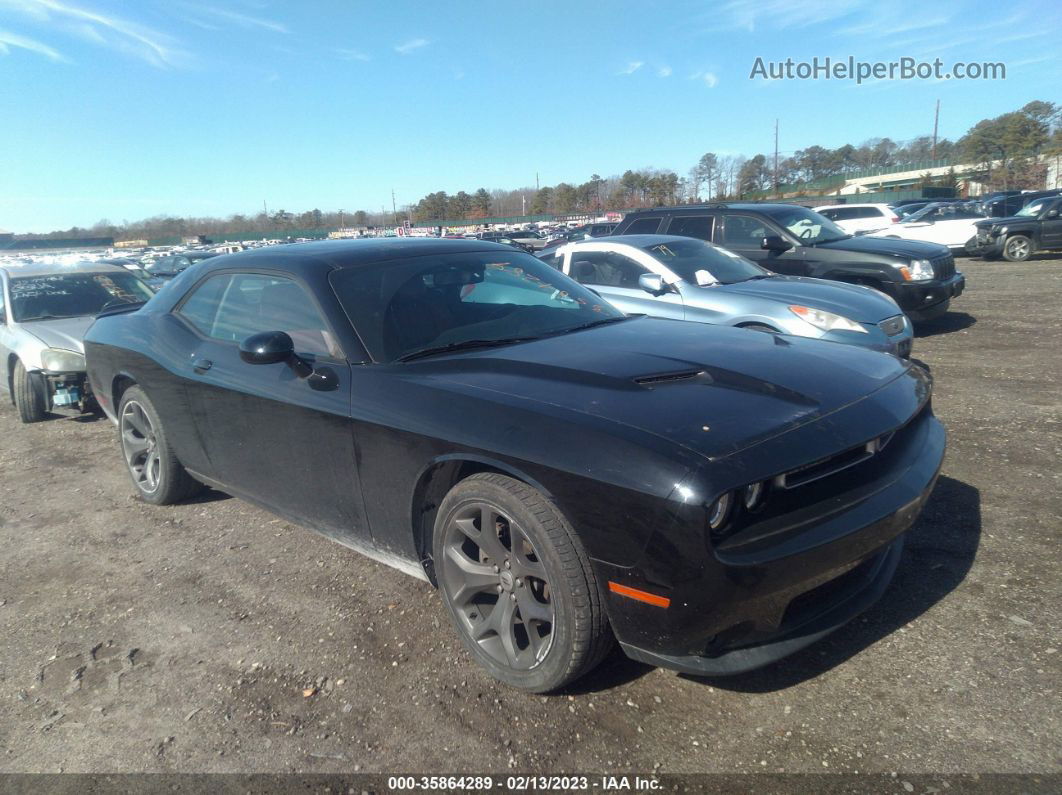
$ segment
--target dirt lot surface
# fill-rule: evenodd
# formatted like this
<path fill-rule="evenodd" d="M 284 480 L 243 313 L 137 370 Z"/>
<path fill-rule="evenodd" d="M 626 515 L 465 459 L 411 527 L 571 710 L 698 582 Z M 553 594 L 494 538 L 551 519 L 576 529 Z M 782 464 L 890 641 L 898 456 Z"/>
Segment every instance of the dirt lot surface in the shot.
<path fill-rule="evenodd" d="M 963 260 L 969 286 L 948 317 L 920 333 L 914 352 L 936 377 L 935 409 L 951 433 L 948 457 L 936 492 L 911 534 L 897 578 L 881 603 L 845 630 L 770 669 L 735 679 L 695 680 L 629 662 L 617 653 L 569 694 L 531 697 L 494 684 L 465 655 L 432 588 L 235 499 L 214 492 L 194 504 L 155 508 L 134 500 L 110 422 L 58 418 L 33 426 L 22 426 L 9 404 L 0 410 L 0 771 L 557 772 L 577 771 L 1060 772 L 1060 713 L 1060 526 L 1062 522 L 1062 318 L 1062 262 L 996 263 Z"/>

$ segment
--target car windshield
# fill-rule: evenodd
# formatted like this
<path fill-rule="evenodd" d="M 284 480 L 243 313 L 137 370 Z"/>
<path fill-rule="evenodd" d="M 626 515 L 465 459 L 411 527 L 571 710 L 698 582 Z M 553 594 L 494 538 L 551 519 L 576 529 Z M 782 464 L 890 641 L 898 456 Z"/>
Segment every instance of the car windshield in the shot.
<path fill-rule="evenodd" d="M 1052 199 L 1046 199 L 1035 200 L 1026 205 L 1014 215 L 1017 217 L 1031 217 L 1039 215 L 1045 209 L 1047 205 Z"/>
<path fill-rule="evenodd" d="M 939 209 L 947 205 L 939 203 L 934 203 L 926 206 L 913 213 L 906 216 L 902 219 L 901 223 L 908 223 L 917 222 L 927 218 L 935 214 Z"/>
<path fill-rule="evenodd" d="M 375 361 L 390 362 L 415 355 L 466 347 L 498 345 L 568 332 L 599 323 L 622 320 L 624 314 L 559 271 L 523 252 L 495 251 L 424 256 L 361 267 L 342 268 L 331 273 L 331 283 L 348 316 Z"/>
<path fill-rule="evenodd" d="M 804 245 L 813 245 L 841 240 L 852 237 L 832 221 L 818 213 L 799 206 L 773 208 L 765 211 L 774 221 L 785 228 Z"/>
<path fill-rule="evenodd" d="M 771 275 L 769 271 L 730 251 L 697 239 L 681 238 L 644 246 L 643 249 L 685 281 L 694 285 L 707 286 L 713 283 L 731 284 Z"/>
<path fill-rule="evenodd" d="M 13 319 L 17 322 L 73 317 L 94 316 L 108 304 L 142 302 L 150 299 L 154 293 L 144 282 L 130 272 L 104 272 L 100 273 L 75 273 L 20 277 L 12 278 L 9 285 Z"/>

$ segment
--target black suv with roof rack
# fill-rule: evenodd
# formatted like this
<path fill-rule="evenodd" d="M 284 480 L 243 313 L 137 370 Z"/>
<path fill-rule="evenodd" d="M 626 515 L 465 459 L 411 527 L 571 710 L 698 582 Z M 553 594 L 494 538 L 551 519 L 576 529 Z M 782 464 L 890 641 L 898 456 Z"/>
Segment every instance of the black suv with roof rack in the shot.
<path fill-rule="evenodd" d="M 927 242 L 849 235 L 820 214 L 798 205 L 778 203 L 716 203 L 655 208 L 628 213 L 613 234 L 672 234 L 703 239 L 735 252 L 779 274 L 829 279 L 873 287 L 891 296 L 913 321 L 926 321 L 947 312 L 951 299 L 963 293 L 966 278 L 956 270 L 953 255 L 947 247 Z"/>

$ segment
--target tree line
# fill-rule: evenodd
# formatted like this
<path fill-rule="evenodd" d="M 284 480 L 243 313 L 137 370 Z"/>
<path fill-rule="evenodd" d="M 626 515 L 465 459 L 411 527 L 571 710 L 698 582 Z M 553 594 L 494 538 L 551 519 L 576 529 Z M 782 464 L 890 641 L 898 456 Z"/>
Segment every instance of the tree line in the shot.
<path fill-rule="evenodd" d="M 392 212 L 312 210 L 296 214 L 281 210 L 250 215 L 236 214 L 224 218 L 159 216 L 115 225 L 105 219 L 88 229 L 78 227 L 30 237 L 112 236 L 118 239 L 151 239 L 199 234 L 211 237 L 276 235 L 291 231 L 323 231 L 339 227 L 390 226 L 408 220 L 415 223 L 439 220 L 468 221 L 494 216 L 587 214 L 690 202 L 773 196 L 795 197 L 826 193 L 838 187 L 847 175 L 873 169 L 899 169 L 908 164 L 913 168 L 931 159 L 974 165 L 970 176 L 988 189 L 1042 188 L 1046 168 L 1035 160 L 1041 154 L 1062 154 L 1062 105 L 1036 100 L 1016 110 L 977 123 L 957 141 L 921 136 L 901 144 L 885 137 L 831 149 L 813 144 L 775 161 L 773 154 L 723 155 L 707 151 L 682 177 L 670 169 L 638 168 L 605 178 L 595 173 L 585 182 L 521 188 L 429 193 L 415 203 Z M 955 183 L 956 175 L 950 174 L 939 182 Z"/>

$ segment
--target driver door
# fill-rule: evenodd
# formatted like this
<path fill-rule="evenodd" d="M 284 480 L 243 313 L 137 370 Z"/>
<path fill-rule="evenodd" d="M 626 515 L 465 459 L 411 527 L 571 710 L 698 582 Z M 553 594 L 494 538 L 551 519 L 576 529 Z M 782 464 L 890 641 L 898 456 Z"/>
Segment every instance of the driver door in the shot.
<path fill-rule="evenodd" d="M 575 250 L 569 255 L 567 263 L 568 275 L 595 291 L 625 314 L 640 314 L 677 319 L 685 319 L 685 309 L 682 297 L 674 288 L 657 297 L 640 287 L 638 283 L 640 275 L 654 272 L 646 266 L 625 255 L 609 251 L 583 251 Z"/>
<path fill-rule="evenodd" d="M 309 290 L 286 275 L 264 272 L 221 272 L 202 281 L 173 312 L 198 335 L 198 344 L 185 364 L 191 410 L 217 480 L 237 494 L 264 505 L 289 518 L 335 536 L 364 541 L 370 539 L 363 506 L 350 411 L 351 370 Z M 299 377 L 288 363 L 248 364 L 239 357 L 239 341 L 262 331 L 283 331 L 293 338 L 297 355 L 319 370 L 330 370 L 331 383 L 323 390 L 320 383 Z"/>
<path fill-rule="evenodd" d="M 798 245 L 783 252 L 763 249 L 761 245 L 764 237 L 775 235 L 790 239 L 784 232 L 760 217 L 741 214 L 727 214 L 721 219 L 722 224 L 716 226 L 715 243 L 740 255 L 776 273 L 787 275 L 803 276 L 807 274 L 807 266 L 804 255 L 804 247 Z"/>

